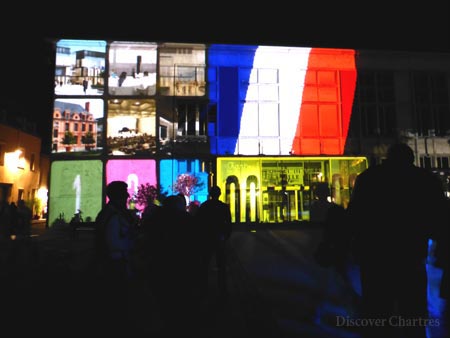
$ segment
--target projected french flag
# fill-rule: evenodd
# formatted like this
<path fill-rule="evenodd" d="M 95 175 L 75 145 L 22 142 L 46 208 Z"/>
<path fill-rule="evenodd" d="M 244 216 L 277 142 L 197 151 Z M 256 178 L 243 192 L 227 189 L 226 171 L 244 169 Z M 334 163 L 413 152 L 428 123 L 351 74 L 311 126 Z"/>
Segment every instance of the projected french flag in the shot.
<path fill-rule="evenodd" d="M 343 155 L 350 121 L 357 75 L 354 50 L 346 49 L 224 45 L 211 45 L 208 49 L 208 80 L 210 85 L 209 100 L 217 105 L 216 125 L 209 127 L 212 154 L 227 155 Z"/>

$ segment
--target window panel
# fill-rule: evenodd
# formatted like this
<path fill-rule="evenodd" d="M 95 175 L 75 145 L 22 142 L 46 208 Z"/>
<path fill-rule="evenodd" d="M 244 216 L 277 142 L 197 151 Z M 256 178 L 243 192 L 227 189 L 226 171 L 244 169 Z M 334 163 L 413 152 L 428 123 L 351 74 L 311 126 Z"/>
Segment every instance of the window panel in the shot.
<path fill-rule="evenodd" d="M 241 137 L 238 141 L 238 150 L 239 154 L 246 155 L 257 155 L 261 154 L 260 147 L 260 143 L 258 139 L 256 138 L 246 138 Z"/>
<path fill-rule="evenodd" d="M 258 99 L 258 85 L 254 84 L 250 84 L 247 89 L 245 100 L 248 101 L 257 101 Z"/>
<path fill-rule="evenodd" d="M 339 132 L 340 126 L 338 106 L 334 105 L 327 105 L 323 104 L 319 106 L 320 118 L 320 122 L 321 136 L 330 137 L 339 137 L 340 133 Z"/>
<path fill-rule="evenodd" d="M 249 79 L 249 83 L 255 84 L 253 83 L 258 83 L 258 73 L 256 69 L 253 69 L 250 73 Z"/>
<path fill-rule="evenodd" d="M 278 136 L 279 132 L 279 119 L 278 104 L 268 103 L 264 104 L 259 104 L 259 136 Z"/>
<path fill-rule="evenodd" d="M 245 128 L 241 128 L 241 135 L 246 136 L 258 136 L 258 105 L 255 103 L 247 103 L 244 107 L 244 111 L 242 115 L 241 124 L 242 125 L 246 126 Z"/>
<path fill-rule="evenodd" d="M 271 155 L 279 155 L 280 153 L 280 146 L 278 138 L 276 137 L 271 138 L 267 137 L 262 137 L 264 138 L 260 138 L 260 154 Z"/>
<path fill-rule="evenodd" d="M 395 95 L 393 73 L 386 71 L 361 71 L 358 75 L 358 83 L 355 95 L 356 103 L 354 108 L 359 111 L 361 119 L 361 134 L 364 136 L 392 136 L 396 129 L 395 108 Z"/>
<path fill-rule="evenodd" d="M 319 87 L 318 90 L 318 100 L 324 102 L 324 101 L 331 102 L 337 102 L 338 100 L 338 92 L 336 87 Z"/>
<path fill-rule="evenodd" d="M 305 102 L 309 101 L 316 102 L 318 101 L 318 98 L 317 87 L 308 85 L 310 86 L 305 86 L 303 94 L 303 101 Z"/>
<path fill-rule="evenodd" d="M 260 101 L 278 101 L 278 86 L 276 85 L 260 85 L 259 88 L 259 97 Z"/>
<path fill-rule="evenodd" d="M 311 85 L 316 86 L 317 84 L 317 74 L 315 71 L 311 70 L 310 69 L 307 73 L 306 71 L 305 82 L 305 86 Z"/>
<path fill-rule="evenodd" d="M 316 136 L 319 134 L 318 121 L 318 109 L 317 105 L 313 104 L 304 104 L 302 108 L 302 113 L 305 113 L 308 117 L 308 119 L 303 120 L 301 133 L 302 137 L 309 137 Z"/>
<path fill-rule="evenodd" d="M 317 73 L 318 85 L 321 86 L 336 86 L 337 84 L 337 79 L 336 72 L 334 71 L 318 71 Z"/>
<path fill-rule="evenodd" d="M 275 69 L 260 69 L 258 73 L 258 82 L 261 83 L 271 83 L 275 84 L 278 83 L 278 71 Z"/>

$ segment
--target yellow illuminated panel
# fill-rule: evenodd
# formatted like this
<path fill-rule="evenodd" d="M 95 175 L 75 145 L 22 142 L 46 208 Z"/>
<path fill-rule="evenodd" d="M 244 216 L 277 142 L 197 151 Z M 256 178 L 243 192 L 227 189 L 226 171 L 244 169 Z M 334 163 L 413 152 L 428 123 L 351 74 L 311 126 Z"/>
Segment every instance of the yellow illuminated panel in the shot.
<path fill-rule="evenodd" d="M 256 223 L 278 223 L 309 220 L 309 211 L 313 198 L 313 186 L 320 182 L 328 182 L 331 189 L 331 199 L 339 205 L 347 206 L 356 176 L 367 168 L 367 159 L 363 157 L 262 157 L 217 157 L 217 183 L 223 191 L 222 200 L 230 205 L 232 213 L 233 222 Z"/>

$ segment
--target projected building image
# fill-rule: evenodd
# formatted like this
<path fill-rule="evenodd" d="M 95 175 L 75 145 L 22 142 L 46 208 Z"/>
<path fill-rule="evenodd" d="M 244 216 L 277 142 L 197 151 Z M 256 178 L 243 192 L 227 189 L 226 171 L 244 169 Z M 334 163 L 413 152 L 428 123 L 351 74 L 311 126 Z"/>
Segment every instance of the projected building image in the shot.
<path fill-rule="evenodd" d="M 107 122 L 107 147 L 109 155 L 130 155 L 143 154 L 152 155 L 156 150 L 156 106 L 154 100 L 142 100 L 130 99 L 126 100 L 116 99 L 112 99 L 108 101 Z"/>
<path fill-rule="evenodd" d="M 54 101 L 53 123 L 52 150 L 53 153 L 68 153 L 79 152 L 90 153 L 84 155 L 91 155 L 95 152 L 100 152 L 104 148 L 103 139 L 103 121 L 104 109 L 103 100 L 92 98 L 88 99 L 68 98 L 59 98 Z"/>
<path fill-rule="evenodd" d="M 135 95 L 142 96 L 150 96 L 155 95 L 156 89 L 156 73 L 157 47 L 155 43 L 137 42 L 124 42 L 116 41 L 110 44 L 109 53 L 109 67 L 108 88 L 109 94 L 119 96 L 126 95 L 131 96 Z"/>
<path fill-rule="evenodd" d="M 244 158 L 220 157 L 217 160 L 217 185 L 222 188 L 224 200 L 230 205 L 234 222 L 259 223 L 259 222 L 274 223 L 309 220 L 309 210 L 314 198 L 315 186 L 320 182 L 328 182 L 331 190 L 330 200 L 340 205 L 347 206 L 356 176 L 367 168 L 367 160 L 363 157 L 248 157 Z"/>
<path fill-rule="evenodd" d="M 94 40 L 75 40 L 63 39 L 56 42 L 55 81 L 55 94 L 71 96 L 78 95 L 101 95 L 104 93 L 105 79 L 105 64 L 106 42 Z"/>
<path fill-rule="evenodd" d="M 148 42 L 59 40 L 54 78 L 64 84 L 55 88 L 53 161 L 64 158 L 68 162 L 66 170 L 71 168 L 70 162 L 77 159 L 72 154 L 88 154 L 85 159 L 107 169 L 99 171 L 101 187 L 113 180 L 128 181 L 131 198 L 142 182 L 157 186 L 161 196 L 184 193 L 187 205 L 191 202 L 201 203 L 208 198 L 208 189 L 216 183 L 224 190 L 221 198 L 232 206 L 233 222 L 278 223 L 308 220 L 314 185 L 319 182 L 327 182 L 332 190 L 331 200 L 345 206 L 348 202 L 354 178 L 368 166 L 364 156 L 349 157 L 344 155 L 354 98 L 357 74 L 354 50 L 271 46 L 196 44 L 169 42 Z M 69 197 L 58 202 L 51 197 L 53 218 L 64 210 L 65 214 L 74 210 Z M 76 134 L 72 145 L 60 142 L 67 133 Z M 85 94 L 80 74 L 87 75 L 90 83 Z M 61 175 L 61 163 L 52 168 L 51 176 Z M 93 137 L 93 145 L 83 143 L 87 133 Z M 95 200 L 103 189 L 95 190 Z M 59 196 L 55 187 L 50 193 Z"/>

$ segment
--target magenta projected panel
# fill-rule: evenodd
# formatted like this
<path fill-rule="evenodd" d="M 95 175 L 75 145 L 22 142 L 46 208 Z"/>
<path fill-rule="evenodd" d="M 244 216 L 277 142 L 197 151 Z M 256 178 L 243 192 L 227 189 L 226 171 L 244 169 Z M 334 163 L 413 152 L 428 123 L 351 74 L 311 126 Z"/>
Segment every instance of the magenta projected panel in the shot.
<path fill-rule="evenodd" d="M 126 159 L 128 160 L 108 160 L 106 167 L 106 183 L 118 180 L 127 182 L 128 186 L 128 191 L 131 197 L 136 194 L 140 185 L 148 183 L 155 186 L 157 185 L 156 168 L 156 161 L 152 159 L 140 159 L 132 160 Z M 143 205 L 135 205 L 138 210 L 142 209 Z"/>

